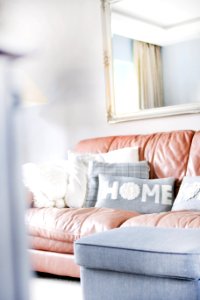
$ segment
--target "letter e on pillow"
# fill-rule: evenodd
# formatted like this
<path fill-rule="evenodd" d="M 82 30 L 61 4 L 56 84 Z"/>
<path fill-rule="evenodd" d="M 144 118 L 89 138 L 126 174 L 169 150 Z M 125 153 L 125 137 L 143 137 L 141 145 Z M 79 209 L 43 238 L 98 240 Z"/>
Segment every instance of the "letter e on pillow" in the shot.
<path fill-rule="evenodd" d="M 172 205 L 172 186 L 170 185 L 162 185 L 162 204 L 168 205 Z"/>

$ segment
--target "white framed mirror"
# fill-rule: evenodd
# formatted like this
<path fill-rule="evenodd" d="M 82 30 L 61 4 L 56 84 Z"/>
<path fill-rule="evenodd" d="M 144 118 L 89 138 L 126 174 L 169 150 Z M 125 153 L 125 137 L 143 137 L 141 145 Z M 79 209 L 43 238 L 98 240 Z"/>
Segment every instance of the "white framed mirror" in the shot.
<path fill-rule="evenodd" d="M 107 114 L 107 120 L 111 123 L 183 114 L 200 113 L 200 0 L 101 0 L 102 4 L 103 37 L 104 45 L 104 57 L 106 88 Z M 146 57 L 146 47 L 148 52 Z M 150 70 L 148 65 L 150 61 Z M 152 52 L 154 56 L 152 60 Z"/>

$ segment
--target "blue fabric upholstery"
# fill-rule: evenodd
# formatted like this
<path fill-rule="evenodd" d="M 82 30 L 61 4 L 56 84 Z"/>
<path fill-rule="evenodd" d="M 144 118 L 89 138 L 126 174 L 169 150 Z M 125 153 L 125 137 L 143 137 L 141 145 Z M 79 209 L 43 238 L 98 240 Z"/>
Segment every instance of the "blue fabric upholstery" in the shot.
<path fill-rule="evenodd" d="M 76 260 L 79 265 L 92 268 L 147 275 L 191 278 L 196 279 L 200 278 L 200 229 L 148 228 L 143 228 L 132 227 L 128 228 L 121 228 L 83 238 L 77 241 L 75 246 Z"/>
<path fill-rule="evenodd" d="M 81 267 L 81 279 L 83 290 L 84 300 L 171 300 L 200 300 L 200 229 L 148 228 L 129 227 L 131 228 L 120 228 L 82 238 L 75 243 L 75 257 L 76 261 Z"/>
<path fill-rule="evenodd" d="M 199 300 L 200 283 L 196 280 L 182 280 L 174 278 L 165 278 L 149 276 L 144 276 L 119 272 L 81 268 L 81 282 L 83 290 L 83 299 L 86 300 Z"/>

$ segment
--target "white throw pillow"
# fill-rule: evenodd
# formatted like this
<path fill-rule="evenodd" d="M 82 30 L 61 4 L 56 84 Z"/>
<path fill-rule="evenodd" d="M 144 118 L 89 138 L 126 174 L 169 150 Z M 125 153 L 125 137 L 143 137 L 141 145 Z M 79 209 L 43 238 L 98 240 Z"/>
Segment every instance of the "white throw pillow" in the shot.
<path fill-rule="evenodd" d="M 70 150 L 68 152 L 68 160 L 70 163 L 71 169 L 69 173 L 68 184 L 65 199 L 67 206 L 76 208 L 84 206 L 86 198 L 88 178 L 88 170 L 89 162 L 94 161 L 110 163 L 129 163 L 138 162 L 138 147 L 127 147 L 120 149 L 115 150 L 105 153 L 80 153 L 74 152 Z"/>
<path fill-rule="evenodd" d="M 173 211 L 182 210 L 200 210 L 200 176 L 196 176 L 190 177 L 185 176 L 180 187 L 178 194 L 174 202 L 172 209 Z"/>
<path fill-rule="evenodd" d="M 67 206 L 69 207 L 78 208 L 83 206 L 85 201 L 87 189 L 87 181 L 88 165 L 90 161 L 94 161 L 111 163 L 136 162 L 138 161 L 138 147 L 128 147 L 104 153 L 77 153 L 72 151 L 68 151 L 68 160 L 64 160 L 57 162 L 48 162 L 39 164 L 29 163 L 23 165 L 23 180 L 25 185 L 33 194 L 35 207 L 53 207 L 62 208 Z"/>
<path fill-rule="evenodd" d="M 102 154 L 103 157 L 105 162 L 110 163 L 134 163 L 139 161 L 138 148 L 139 147 L 126 147 L 124 148 L 123 148 L 107 152 Z"/>
<path fill-rule="evenodd" d="M 32 163 L 28 163 L 23 165 L 23 181 L 26 187 L 33 193 L 34 201 L 34 207 L 57 207 L 59 208 L 66 207 L 65 198 L 67 187 L 67 183 L 69 175 L 68 172 L 69 166 L 69 162 L 65 160 L 58 162 L 49 162 L 37 164 Z"/>
<path fill-rule="evenodd" d="M 68 152 L 68 160 L 77 160 L 83 163 L 87 167 L 90 161 L 94 161 L 112 163 L 132 163 L 137 162 L 139 161 L 138 148 L 139 147 L 126 147 L 124 148 L 123 148 L 107 152 L 108 153 L 82 153 L 74 152 L 70 150 Z"/>
<path fill-rule="evenodd" d="M 69 170 L 69 174 L 67 188 L 65 198 L 65 203 L 66 203 L 68 207 L 77 208 L 79 208 L 83 206 L 85 201 L 87 186 L 87 169 L 83 163 L 77 160 L 72 160 L 74 161 L 70 161 L 69 166 L 70 166 Z"/>
<path fill-rule="evenodd" d="M 23 181 L 25 185 L 33 194 L 34 203 L 34 207 L 42 208 L 43 207 L 55 207 L 59 208 L 68 207 L 78 208 L 83 206 L 85 199 L 87 183 L 87 169 L 84 164 L 76 160 L 72 161 L 62 161 L 58 163 L 51 163 L 51 162 L 39 164 L 29 163 L 23 165 Z"/>

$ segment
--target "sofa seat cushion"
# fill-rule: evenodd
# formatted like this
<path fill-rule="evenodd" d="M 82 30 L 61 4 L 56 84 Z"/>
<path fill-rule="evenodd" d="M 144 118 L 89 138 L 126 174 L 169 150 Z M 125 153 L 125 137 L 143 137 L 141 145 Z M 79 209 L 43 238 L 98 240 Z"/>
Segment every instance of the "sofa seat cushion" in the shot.
<path fill-rule="evenodd" d="M 162 228 L 130 227 L 128 228 L 120 228 L 83 238 L 75 243 L 75 258 L 77 263 L 85 268 L 120 272 L 150 276 L 166 277 L 186 279 L 200 279 L 200 229 L 190 229 Z"/>
<path fill-rule="evenodd" d="M 165 227 L 186 228 L 200 228 L 200 211 L 168 211 L 170 212 L 156 213 L 143 215 L 137 216 L 138 217 L 128 219 L 127 221 L 122 224 L 122 227 L 138 226 L 159 227 Z"/>
<path fill-rule="evenodd" d="M 46 238 L 35 236 L 28 236 L 29 242 L 30 247 L 31 249 L 40 250 L 58 253 L 69 254 L 73 254 L 74 252 L 73 247 L 74 249 L 73 243 L 60 241 L 54 239 Z"/>
<path fill-rule="evenodd" d="M 133 212 L 106 208 L 79 208 L 81 209 L 69 208 L 62 209 L 54 208 L 29 208 L 26 213 L 26 222 L 28 234 L 32 239 L 32 248 L 49 251 L 61 252 L 65 251 L 68 253 L 73 253 L 73 242 L 81 237 L 115 228 L 120 227 L 123 222 L 132 217 L 139 215 L 137 212 Z M 64 250 L 63 243 L 66 244 L 66 250 Z M 58 242 L 53 245 L 53 241 Z"/>

